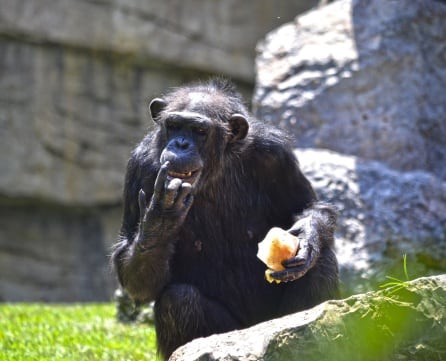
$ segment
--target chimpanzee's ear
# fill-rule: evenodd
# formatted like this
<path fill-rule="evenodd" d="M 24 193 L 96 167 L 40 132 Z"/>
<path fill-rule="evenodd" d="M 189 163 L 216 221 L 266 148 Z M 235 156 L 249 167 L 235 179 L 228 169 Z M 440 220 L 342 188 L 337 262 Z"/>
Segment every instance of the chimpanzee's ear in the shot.
<path fill-rule="evenodd" d="M 241 140 L 245 138 L 247 134 L 249 129 L 249 125 L 247 120 L 243 115 L 239 114 L 233 114 L 229 120 L 229 125 L 231 130 L 232 136 L 230 140 L 230 142 L 235 142 L 233 141 Z"/>
<path fill-rule="evenodd" d="M 159 98 L 154 98 L 150 103 L 149 107 L 152 119 L 156 122 L 157 122 L 158 116 L 161 111 L 165 108 L 167 104 L 163 99 Z"/>

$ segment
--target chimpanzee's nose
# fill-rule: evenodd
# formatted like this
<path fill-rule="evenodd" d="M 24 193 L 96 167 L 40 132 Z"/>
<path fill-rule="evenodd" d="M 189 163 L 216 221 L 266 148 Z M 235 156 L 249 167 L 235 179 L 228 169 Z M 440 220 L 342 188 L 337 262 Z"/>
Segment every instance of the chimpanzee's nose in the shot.
<path fill-rule="evenodd" d="M 184 138 L 179 138 L 175 140 L 175 146 L 179 149 L 183 150 L 187 150 L 189 147 L 190 146 L 189 141 Z"/>

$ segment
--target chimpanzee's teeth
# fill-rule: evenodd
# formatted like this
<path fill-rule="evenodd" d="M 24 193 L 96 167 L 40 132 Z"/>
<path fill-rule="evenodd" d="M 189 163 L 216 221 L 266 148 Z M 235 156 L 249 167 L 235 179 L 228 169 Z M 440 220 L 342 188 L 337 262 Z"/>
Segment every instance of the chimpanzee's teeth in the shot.
<path fill-rule="evenodd" d="M 192 172 L 191 171 L 186 173 L 178 173 L 173 171 L 169 171 L 168 173 L 171 177 L 178 178 L 188 178 L 192 176 Z"/>

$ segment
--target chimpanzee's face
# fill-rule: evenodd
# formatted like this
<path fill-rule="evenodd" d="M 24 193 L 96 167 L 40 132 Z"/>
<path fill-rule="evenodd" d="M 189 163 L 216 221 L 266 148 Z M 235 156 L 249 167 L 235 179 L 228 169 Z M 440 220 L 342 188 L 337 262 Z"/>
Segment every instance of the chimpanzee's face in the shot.
<path fill-rule="evenodd" d="M 160 163 L 163 164 L 169 161 L 168 179 L 178 178 L 185 182 L 192 184 L 196 183 L 200 176 L 204 165 L 203 153 L 206 142 L 211 132 L 211 120 L 198 113 L 185 111 L 180 112 L 170 112 L 166 114 L 161 125 L 163 128 L 166 144 L 160 156 Z"/>
<path fill-rule="evenodd" d="M 217 96 L 204 93 L 195 93 L 191 92 L 169 103 L 159 97 L 151 101 L 150 108 L 152 118 L 159 125 L 163 141 L 160 163 L 162 165 L 169 161 L 168 174 L 169 179 L 177 178 L 196 186 L 200 178 L 204 173 L 206 179 L 213 178 L 220 173 L 221 161 L 224 155 L 227 144 L 242 140 L 246 137 L 249 126 L 247 120 L 243 115 L 233 112 L 230 107 Z"/>

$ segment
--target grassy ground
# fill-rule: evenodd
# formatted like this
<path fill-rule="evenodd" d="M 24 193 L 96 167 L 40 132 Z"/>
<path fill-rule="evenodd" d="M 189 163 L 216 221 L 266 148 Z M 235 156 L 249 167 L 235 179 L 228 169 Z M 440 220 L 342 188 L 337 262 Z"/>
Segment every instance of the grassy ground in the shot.
<path fill-rule="evenodd" d="M 111 360 L 127 361 L 134 360 L 157 360 L 155 348 L 155 332 L 153 328 L 147 325 L 122 324 L 115 321 L 115 306 L 111 304 L 61 305 L 37 304 L 0 304 L 0 360 L 12 360 L 16 361 L 29 360 L 68 360 L 72 361 L 81 360 L 85 361 L 92 360 L 106 361 Z"/>

